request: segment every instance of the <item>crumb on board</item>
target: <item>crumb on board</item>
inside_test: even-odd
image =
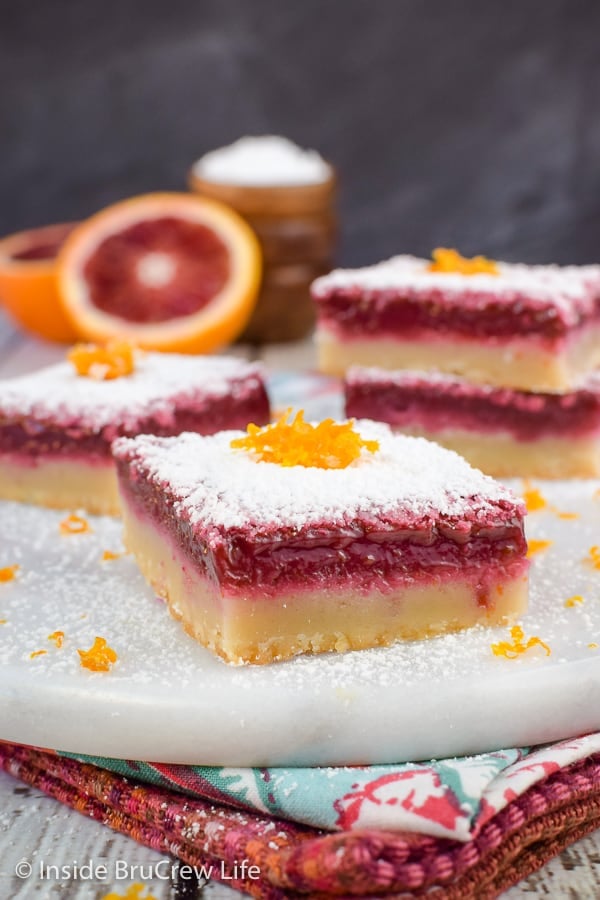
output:
[[[584,598],[580,595],[574,595],[567,599],[564,603],[565,608],[572,608],[576,606],[584,604]]]
[[[492,653],[497,656],[503,656],[509,659],[512,659],[527,652],[531,648],[539,646],[545,651],[548,657],[551,653],[550,647],[537,636],[531,636],[525,641],[524,633],[521,626],[513,626],[510,631],[511,637],[511,641],[501,641],[491,645]]]
[[[59,649],[63,646],[64,638],[65,637],[64,632],[60,630],[56,630],[48,636],[48,640],[54,642],[56,647]]]
[[[40,656],[48,654],[46,653],[48,652],[44,649],[39,649],[41,650],[34,651],[29,654],[29,658],[32,659],[36,658]]]

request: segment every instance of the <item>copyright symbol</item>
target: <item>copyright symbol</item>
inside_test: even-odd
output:
[[[31,863],[25,859],[24,859],[16,864],[15,869],[15,873],[18,878],[22,879],[26,879],[30,877],[32,873],[33,869]]]

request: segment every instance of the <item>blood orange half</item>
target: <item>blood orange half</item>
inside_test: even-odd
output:
[[[59,298],[56,274],[56,258],[60,248],[75,225],[69,223],[52,225],[17,233],[0,240],[0,299],[8,312],[19,325],[44,338],[60,342],[71,343],[77,338],[77,334],[64,312]]]
[[[142,348],[180,352],[208,352],[234,339],[243,330],[256,302],[261,270],[261,256],[258,242],[249,226],[234,212],[224,205],[187,194],[162,193],[139,196],[110,206],[77,227],[65,242],[58,259],[59,288],[65,312],[83,337],[95,341],[104,341],[118,337],[133,341]]]

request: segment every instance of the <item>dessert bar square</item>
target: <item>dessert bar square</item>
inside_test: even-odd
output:
[[[377,265],[355,270],[338,270],[313,282],[312,292],[318,311],[317,336],[321,370],[340,375],[352,364],[398,369],[436,370],[462,376],[474,381],[532,391],[565,391],[571,389],[600,363],[600,267],[529,266],[489,262],[473,273],[432,270],[433,262],[408,256],[399,256]]]
[[[223,428],[244,428],[249,421],[268,422],[269,404],[260,367],[233,358],[135,352],[135,366],[130,374],[104,380],[79,374],[71,363],[66,361],[27,375],[0,381],[0,498],[60,508],[83,508],[92,513],[118,514],[119,510],[114,466],[110,451],[111,442],[117,437],[146,433],[173,435],[186,430],[208,435]]]
[[[524,507],[508,490],[471,467],[460,456],[422,439],[393,434],[387,426],[373,422],[339,425],[342,443],[352,438],[367,444],[346,468],[325,468],[309,463],[273,462],[277,425],[264,429],[267,458],[238,446],[246,440],[239,431],[207,437],[187,433],[176,439],[147,436],[117,440],[113,446],[117,464],[126,542],[146,578],[192,636],[230,663],[266,663],[306,652],[342,651],[388,644],[398,639],[415,639],[480,624],[508,623],[526,609],[528,565],[523,525]],[[320,433],[315,440],[328,466],[339,453]],[[289,434],[281,442],[290,450]],[[321,424],[323,430],[332,429],[329,421]]]
[[[346,414],[351,416],[368,417],[385,422],[398,431],[427,438],[461,454],[473,465],[492,475],[500,477],[579,478],[600,477],[600,375],[593,374],[576,390],[564,394],[527,392],[476,384],[454,376],[406,371],[391,372],[377,368],[352,367],[347,373],[344,384]]]

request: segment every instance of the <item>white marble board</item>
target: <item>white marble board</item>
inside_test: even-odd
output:
[[[0,567],[17,562],[22,567],[17,581],[0,585],[0,673],[0,734],[3,739],[81,753],[179,763],[222,765],[289,765],[378,763],[463,754],[566,737],[600,727],[600,650],[588,645],[600,642],[600,572],[585,560],[592,545],[600,542],[600,503],[597,482],[537,483],[552,508],[528,516],[528,536],[554,541],[546,551],[535,556],[532,569],[530,610],[522,621],[526,635],[538,634],[551,648],[551,657],[536,649],[513,661],[493,656],[491,643],[508,637],[508,629],[477,629],[436,639],[375,650],[303,658],[264,667],[228,667],[188,637],[146,585],[130,556],[102,563],[103,550],[120,550],[120,523],[113,518],[88,517],[93,530],[89,534],[61,536],[58,525],[64,513],[11,503],[0,503]],[[110,673],[92,673],[81,668],[76,648],[89,648],[95,635],[102,635],[118,653],[118,661]],[[64,646],[57,650],[46,637],[58,628],[66,634]],[[285,379],[276,398],[276,406],[288,403]],[[584,603],[565,608],[566,599],[581,594]],[[578,513],[575,519],[560,518],[556,511]],[[31,659],[30,654],[40,648],[49,652]]]

